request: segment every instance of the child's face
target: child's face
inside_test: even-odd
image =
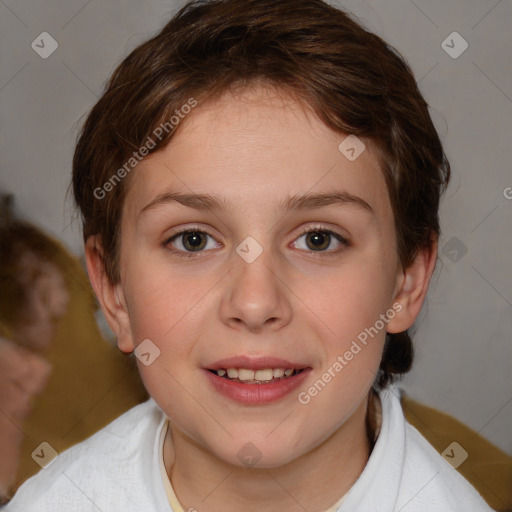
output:
[[[141,163],[131,177],[122,217],[120,307],[126,306],[125,325],[118,334],[120,348],[129,351],[148,338],[162,353],[148,366],[138,362],[147,390],[185,436],[222,460],[241,466],[243,451],[263,454],[259,466],[273,467],[285,464],[315,448],[343,425],[361,430],[366,398],[380,364],[386,327],[366,339],[350,360],[344,356],[364,329],[372,327],[392,306],[403,277],[398,261],[393,216],[386,186],[374,151],[366,140],[366,150],[353,162],[337,149],[345,136],[332,131],[312,115],[307,116],[297,103],[254,89],[243,95],[226,95],[220,100],[194,108],[170,144]],[[249,362],[217,363],[235,357],[285,359],[288,363],[262,363],[263,368],[296,367],[309,369],[281,384],[232,384],[207,370],[220,366],[250,367]],[[359,198],[360,202],[330,203],[317,208],[282,210],[280,205],[291,196],[344,193]],[[206,194],[230,204],[226,207],[199,209],[163,200],[144,210],[156,197],[171,191],[186,194]],[[348,240],[348,247],[331,235],[301,235],[302,229],[331,230]],[[316,394],[307,392],[331,367],[331,378]],[[164,245],[174,235],[188,228],[205,234],[181,236]],[[201,249],[191,257],[178,256],[192,253],[196,245]],[[334,364],[343,357],[342,369]],[[250,441],[256,448],[243,447]],[[262,253],[252,260],[260,246]]]

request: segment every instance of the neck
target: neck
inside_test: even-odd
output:
[[[264,510],[270,512],[286,510],[292,512],[324,512],[334,505],[353,485],[362,472],[368,460],[373,444],[369,435],[367,414],[380,406],[378,398],[368,410],[368,401],[364,400],[347,421],[312,450],[284,465],[276,468],[249,468],[236,466],[221,460],[170,422],[164,445],[164,465],[175,492],[184,510],[199,510],[203,512],[233,512],[243,510]],[[379,425],[372,420],[369,425]]]

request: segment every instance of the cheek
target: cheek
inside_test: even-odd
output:
[[[126,275],[134,276],[125,288],[127,295],[130,299],[128,304],[130,323],[136,343],[146,338],[154,339],[155,342],[174,337],[177,332],[202,310],[202,300],[210,287],[209,280],[204,276],[195,275],[191,272],[180,272],[178,268],[172,269],[168,266],[154,263],[142,265],[135,260],[127,269]]]
[[[208,300],[207,293],[219,279],[209,279],[205,276],[178,275],[166,276],[161,274],[153,267],[154,271],[139,275],[138,283],[133,283],[130,307],[130,323],[136,346],[144,339],[150,339],[160,350],[160,355],[148,366],[137,360],[138,369],[145,388],[159,406],[172,420],[174,425],[195,439],[200,439],[205,443],[201,429],[201,425],[208,425],[209,432],[220,437],[225,434],[207,410],[207,404],[203,402],[200,381],[191,377],[195,371],[194,363],[197,359],[197,342],[205,337],[204,327],[206,317],[212,309],[212,304]]]
[[[130,326],[135,345],[139,345],[144,340],[150,340],[157,348],[158,357],[150,364],[146,366],[141,360],[137,360],[140,375],[148,392],[165,411],[186,410],[188,394],[183,393],[183,385],[187,381],[190,362],[194,360],[193,350],[206,314],[204,297],[208,287],[204,287],[207,283],[186,276],[164,275],[154,267],[151,271],[138,272],[136,280],[131,281],[128,292],[130,299],[129,306]]]
[[[389,306],[389,298],[392,291],[389,268],[384,268],[383,264],[374,258],[366,258],[362,256],[357,256],[339,266],[304,282],[297,291],[297,295],[303,299],[310,309],[318,318],[315,323],[323,323],[327,334],[338,341],[338,345],[342,346],[358,336],[364,329],[374,325],[382,313],[386,311]]]
[[[148,391],[165,410],[171,411],[187,406],[183,394],[182,383],[189,382],[191,365],[198,359],[198,341],[205,339],[205,323],[208,317],[212,315],[212,305],[209,294],[216,285],[221,286],[217,277],[182,272],[178,274],[175,270],[171,272],[167,266],[163,271],[155,264],[151,269],[136,273],[132,272],[138,278],[131,282],[127,293],[130,297],[129,306],[130,327],[135,346],[148,339],[157,346],[159,356],[152,365],[147,366],[137,361],[141,377]],[[159,403],[162,399],[167,403]]]
[[[316,336],[322,340],[323,355],[321,365],[316,374],[316,379],[300,390],[298,397],[305,424],[308,416],[314,411],[318,418],[322,417],[322,423],[329,433],[346,420],[365,398],[377,375],[385,339],[386,325],[381,318],[389,310],[389,283],[383,265],[372,259],[358,258],[349,264],[343,266],[323,277],[312,280],[317,285],[302,289],[303,294],[309,293],[308,298],[307,323],[316,326]],[[309,433],[314,437],[314,429]]]

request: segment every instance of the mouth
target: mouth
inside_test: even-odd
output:
[[[265,368],[256,370],[245,368],[221,368],[217,369],[209,369],[210,372],[229,381],[246,384],[268,384],[279,381],[288,379],[297,375],[304,371],[306,368]]]
[[[309,366],[302,363],[289,361],[284,359],[272,357],[259,357],[253,358],[245,356],[238,356],[221,360],[203,368],[204,374],[209,382],[210,389],[221,396],[244,406],[261,406],[277,402],[293,395],[293,392],[303,385],[313,369]]]

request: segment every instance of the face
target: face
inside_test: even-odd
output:
[[[141,162],[131,176],[123,210],[121,232],[120,282],[116,290],[119,308],[127,312],[116,327],[120,349],[129,352],[144,342],[145,361],[137,361],[148,392],[185,436],[220,459],[241,467],[245,450],[261,453],[260,467],[274,467],[285,464],[315,448],[348,421],[365,400],[379,367],[386,330],[382,321],[393,305],[400,278],[393,217],[387,190],[374,147],[366,140],[364,151],[352,162],[337,148],[347,135],[334,132],[293,99],[258,88],[224,96],[218,101],[198,105],[186,118],[170,145]],[[233,380],[217,374],[229,369]],[[190,197],[177,201],[174,194],[186,194]],[[287,369],[296,370],[293,375],[280,377]]]
[[[20,269],[19,278],[20,283],[26,291],[26,301],[14,328],[17,337],[24,345],[37,352],[45,352],[49,347],[56,330],[56,321],[66,313],[70,297],[62,273],[54,263],[42,260],[38,255],[26,250],[21,256],[18,264]]]

